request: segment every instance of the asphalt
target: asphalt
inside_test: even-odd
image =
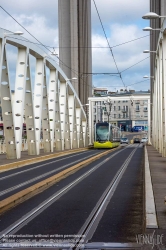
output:
[[[133,147],[129,147],[115,156],[84,179],[57,200],[47,208],[30,221],[15,234],[19,235],[22,234],[36,235],[40,234],[43,235],[53,235],[57,234],[62,235],[69,235],[77,234],[81,228],[101,196],[113,179],[118,170],[132,151],[138,145],[133,145]],[[120,187],[116,196],[121,198],[116,200],[118,203],[114,207],[119,214],[121,214],[122,222],[126,221],[125,220],[122,215],[127,215],[130,209],[128,208],[132,208],[132,212],[128,217],[128,219],[121,232],[121,238],[125,239],[125,242],[132,238],[135,243],[133,236],[133,232],[143,232],[143,227],[141,214],[143,213],[143,206],[139,206],[143,203],[143,198],[141,186],[143,181],[142,172],[142,166],[140,161],[140,157],[143,152],[143,147],[138,147],[132,159],[133,164],[130,163],[120,182]],[[25,202],[19,205],[10,211],[1,216],[0,230],[2,230],[30,211],[33,208],[40,204],[42,201],[58,191],[87,171],[95,166],[100,162],[106,158],[104,158],[90,164],[83,169],[81,169],[72,175],[60,181],[60,182]],[[110,242],[110,237],[107,233],[106,237],[101,229],[101,235],[106,242]],[[133,229],[132,234],[128,229],[128,238],[126,238],[125,226]],[[110,230],[114,229],[114,224],[109,224]],[[125,197],[123,203],[124,207],[121,206],[123,197]],[[108,220],[111,213],[107,207],[106,211],[108,210],[109,215]],[[120,235],[116,230],[116,236]],[[135,203],[134,199],[139,199]],[[113,242],[118,239],[112,239]],[[129,183],[129,189],[127,187]],[[131,220],[130,217],[132,215]]]
[[[139,147],[134,155],[118,185],[113,196],[110,201],[106,210],[90,242],[120,242],[122,243],[127,242],[131,242],[136,243],[136,235],[143,233],[144,223],[144,207],[143,198],[144,194],[143,187],[143,168],[144,164],[143,159],[143,148]]]
[[[110,204],[112,204],[112,208],[106,210],[108,214],[105,214],[99,224],[99,226],[92,238],[91,241],[95,241],[98,239],[107,241],[123,242],[130,238],[131,241],[136,242],[136,236],[141,235],[142,238],[152,236],[160,238],[160,246],[154,246],[153,249],[166,249],[166,206],[164,203],[164,198],[166,195],[166,158],[163,158],[153,146],[147,145],[147,149],[150,171],[152,180],[152,184],[158,223],[158,229],[146,229],[143,216],[143,212],[141,213],[143,204],[141,198],[142,189],[140,185],[142,181],[142,161],[134,165],[134,167],[130,164],[124,175],[124,177],[120,182],[120,184],[115,193],[116,193],[117,198],[114,196]],[[14,222],[39,204],[45,199],[65,186],[69,183],[76,177],[84,173],[89,167],[89,165],[83,169],[81,169],[76,173],[60,181],[60,182],[41,193],[35,196],[2,215],[0,217],[0,230],[2,230]],[[115,229],[116,234],[112,233],[107,230],[110,233],[105,233],[105,223],[109,221],[108,225],[112,225]],[[123,200],[122,204],[128,207],[128,201],[131,201],[131,210],[122,211],[122,206],[117,206],[118,202]],[[71,211],[66,208],[65,219],[62,224],[59,219],[62,232],[64,232],[62,228],[66,221],[68,222],[68,215]],[[56,206],[49,211],[52,213],[57,212],[65,208],[60,206]],[[138,150],[137,154],[132,158],[135,159],[141,157],[143,158],[142,151]],[[81,206],[86,207],[82,201],[78,199],[77,202],[73,199],[73,204],[78,202],[80,208]],[[74,218],[66,226],[75,232],[72,225]],[[152,249],[152,244],[146,244],[144,249]],[[76,189],[74,194],[76,198],[79,192],[80,195],[81,191]],[[126,134],[130,140],[136,134]],[[117,219],[120,215],[122,224],[118,219],[116,224],[115,215]],[[74,211],[78,212],[78,206],[75,205]],[[91,191],[91,185],[87,182],[89,190]],[[91,165],[93,166],[101,161],[99,160]],[[135,184],[133,181],[137,173],[137,177],[135,180]],[[128,182],[130,190],[126,188]],[[134,186],[133,190],[131,186],[132,182]],[[103,238],[99,237],[102,232]],[[83,215],[84,221],[86,212]],[[101,178],[97,180],[101,183]],[[84,197],[89,193],[84,193]],[[96,197],[95,192],[92,196]],[[90,203],[86,202],[87,207]],[[96,198],[91,197],[93,201]],[[38,219],[38,225],[41,225]],[[32,222],[32,231],[34,228]],[[41,216],[40,220],[44,220]],[[66,202],[69,201],[66,197]],[[135,225],[134,221],[138,222]],[[123,185],[125,188],[123,191]],[[134,196],[135,192],[137,196]]]
[[[70,166],[74,165],[74,161],[80,162],[86,157],[90,157],[97,154],[97,150],[88,150],[90,151],[86,151],[63,156],[53,159],[38,163],[32,164],[31,165],[22,167],[22,168],[10,170],[6,172],[0,173],[0,201],[26,188],[31,186],[36,183],[45,179],[48,178],[54,174],[56,174]],[[7,193],[2,193],[5,192]]]
[[[4,214],[0,215],[0,231],[4,230],[7,227],[12,224],[17,220],[22,217],[36,207],[46,199],[62,189],[74,180],[83,174],[88,170],[92,168],[105,159],[105,156],[104,156],[94,162],[91,163],[91,167],[90,165],[85,166],[85,167],[80,169],[76,172],[71,175],[68,176],[52,186],[47,189],[41,193],[38,194],[34,196],[20,204],[10,210],[6,211]],[[114,153],[119,152],[121,151],[121,147],[115,151],[109,153],[109,156],[113,155]],[[103,150],[95,150],[98,152],[103,152]]]

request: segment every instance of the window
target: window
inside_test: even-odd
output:
[[[118,110],[120,110],[120,106],[118,106]]]
[[[123,112],[123,118],[127,117],[126,116],[125,112],[124,114]]]
[[[118,118],[121,118],[121,116],[122,115],[118,114]]]
[[[116,110],[116,106],[114,106],[114,112]]]
[[[114,114],[114,118],[116,118],[116,114]]]
[[[148,104],[148,100],[143,100],[143,104]]]
[[[136,111],[139,111],[140,110],[139,105],[136,105]]]

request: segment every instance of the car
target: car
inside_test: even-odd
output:
[[[140,138],[134,138],[134,143],[140,143],[141,142]]]
[[[124,143],[128,144],[128,138],[124,137],[122,138],[121,139],[120,143],[123,144]]]
[[[144,137],[141,139],[141,143],[146,143],[148,140],[148,138]]]

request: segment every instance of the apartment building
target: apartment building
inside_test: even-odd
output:
[[[91,123],[90,125],[97,122],[102,121],[102,122],[107,121],[121,128],[121,130],[127,131],[131,131],[131,127],[138,125],[144,126],[147,131],[148,129],[148,123],[150,107],[150,91],[134,91],[130,92],[111,93],[105,97],[95,97],[89,98],[89,108]]]

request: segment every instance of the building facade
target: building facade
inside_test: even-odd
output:
[[[108,122],[120,127],[122,131],[131,131],[133,126],[144,126],[145,130],[150,131],[150,91],[139,91],[141,92],[126,93],[122,93],[112,94],[105,97],[93,97],[89,98],[89,129],[91,132],[91,140],[93,140],[93,127],[96,122]]]
[[[92,63],[91,40],[91,0],[59,0],[58,4],[59,22],[59,62],[60,66],[70,80],[75,77],[78,79],[70,81],[72,84],[80,99],[82,104],[86,104],[89,96],[92,96]]]

